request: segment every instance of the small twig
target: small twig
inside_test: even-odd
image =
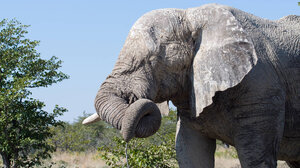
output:
[[[127,168],[131,168],[129,166],[128,160],[128,156],[127,151],[128,144],[127,142],[125,148],[125,152],[126,160]]]

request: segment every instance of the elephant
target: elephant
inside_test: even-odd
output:
[[[176,151],[179,166],[185,168],[209,168],[214,167],[214,155],[216,147],[216,138],[236,148],[242,168],[275,168],[278,160],[284,160],[292,168],[300,168],[300,16],[290,15],[274,21],[263,19],[235,8],[217,4],[208,4],[199,7],[184,9],[161,9],[150,11],[138,19],[133,25],[121,50],[112,72],[101,85],[95,99],[95,105],[96,113],[84,120],[82,124],[88,124],[102,119],[121,131],[123,138],[127,142],[134,137],[143,138],[153,135],[160,127],[162,114],[168,114],[167,102],[171,101],[177,109]]]

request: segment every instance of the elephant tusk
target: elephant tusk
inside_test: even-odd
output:
[[[93,123],[101,120],[100,116],[96,113],[94,113],[94,114],[90,116],[83,120],[82,124],[85,125]]]

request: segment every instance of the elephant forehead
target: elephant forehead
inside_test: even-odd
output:
[[[186,24],[184,20],[185,19],[184,14],[184,10],[178,9],[161,9],[159,10],[155,10],[147,13],[137,20],[135,24],[132,27],[129,33],[122,50],[119,56],[120,59],[128,59],[129,57],[133,59],[140,58],[148,57],[152,55],[158,55],[161,45],[161,44],[170,43],[183,39],[188,36],[187,31],[182,31],[186,29]]]
[[[133,25],[131,30],[130,32],[130,36],[137,36],[135,35],[140,34],[147,35],[148,34],[154,38],[154,40],[171,40],[175,37],[177,33],[175,32],[181,31],[183,30],[184,22],[184,10],[178,9],[158,9],[160,10],[155,10],[147,13],[138,19],[134,25]]]
[[[133,26],[134,29],[143,29],[148,27],[157,26],[164,27],[163,25],[169,24],[167,23],[174,20],[176,20],[177,16],[178,16],[184,12],[184,10],[178,9],[157,9],[159,10],[154,10],[149,12],[145,14],[137,20]]]

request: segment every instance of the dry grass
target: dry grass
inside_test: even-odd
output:
[[[62,168],[103,168],[106,166],[104,161],[97,157],[97,153],[96,152],[86,153],[79,153],[61,152],[57,152],[53,154],[51,159],[45,161],[45,165],[43,165],[43,167]]]
[[[52,159],[47,161],[45,167],[49,166],[53,163],[53,168],[102,168],[107,167],[104,161],[103,161],[98,157],[96,152],[92,153],[73,153],[61,152],[57,152],[53,154]],[[218,145],[216,153],[215,164],[215,168],[241,168],[239,161],[237,157],[235,149],[231,147],[227,149],[223,147]],[[285,162],[281,161],[278,161],[278,168],[288,168],[288,167]]]
[[[215,168],[240,168],[240,163],[238,159],[229,158],[217,157],[215,159]]]
[[[215,162],[215,168],[241,168],[240,163],[238,159],[228,158],[216,157]],[[283,161],[279,161],[278,160],[277,165],[278,163],[277,168],[289,168],[285,162]]]
[[[232,147],[226,148],[221,145],[217,145],[217,148],[215,154],[215,168],[240,168],[240,163],[238,159],[237,158],[237,154],[235,148],[231,146]]]
[[[106,166],[104,161],[97,157],[97,152],[84,153],[66,152],[57,152],[53,154],[51,159],[45,161],[45,164],[41,167],[63,168],[108,168],[108,166]],[[239,161],[236,157],[235,149],[231,146],[228,150],[223,147],[218,145],[216,153],[215,164],[215,168],[241,168]],[[278,165],[277,168],[288,168],[288,167],[285,162],[282,161],[278,161]],[[0,160],[0,166],[2,165]]]

